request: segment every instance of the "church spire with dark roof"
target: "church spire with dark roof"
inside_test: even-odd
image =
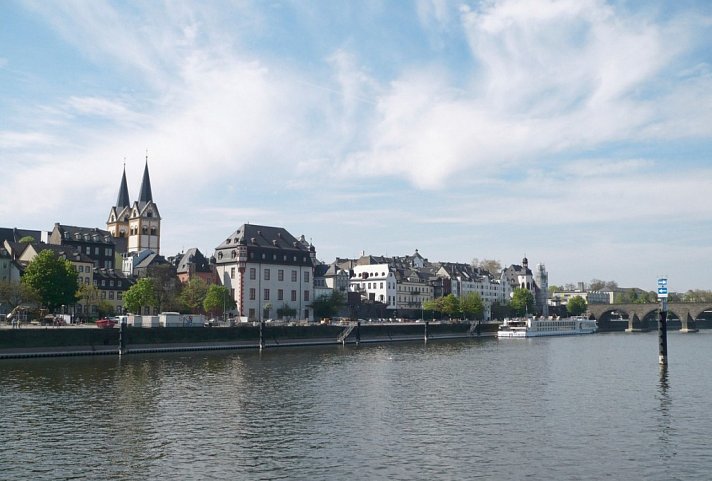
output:
[[[148,166],[148,156],[146,156],[146,161],[145,168],[138,201],[141,205],[153,201],[152,196],[150,180]]]
[[[122,178],[118,195],[116,203],[116,208],[120,209],[124,207],[128,207],[130,204],[127,184],[125,168],[125,162],[124,167]]]

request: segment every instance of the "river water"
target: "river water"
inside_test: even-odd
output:
[[[657,334],[611,334],[519,340],[489,339],[269,350],[262,353],[245,351],[138,355],[125,357],[63,358],[0,361],[0,479],[16,480],[293,479],[316,480],[364,479],[413,480],[508,479],[560,480],[677,480],[710,479],[712,468],[712,415],[708,406],[712,398],[712,331],[693,334],[669,333],[669,367],[662,371],[657,362]]]

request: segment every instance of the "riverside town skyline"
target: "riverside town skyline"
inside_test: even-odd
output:
[[[105,207],[113,204],[124,163],[131,199],[135,198],[147,154],[162,221],[161,254],[173,255],[193,246],[210,255],[226,234],[246,223],[279,226],[314,243],[320,260],[367,255],[400,256],[418,251],[431,260],[468,263],[474,258],[499,260],[504,267],[526,257],[547,267],[553,285],[601,279],[654,291],[657,277],[668,277],[671,291],[712,288],[712,214],[707,197],[712,190],[712,109],[708,108],[712,84],[712,4],[705,2],[546,1],[542,0],[444,3],[424,0],[407,3],[375,2],[358,6],[342,1],[314,4],[215,1],[197,5],[130,4],[27,2],[3,2],[0,57],[0,163],[4,172],[0,226],[49,230],[56,224],[106,228]]]

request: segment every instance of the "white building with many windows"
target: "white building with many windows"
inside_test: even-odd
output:
[[[350,280],[349,290],[353,292],[358,292],[371,301],[376,301],[385,304],[387,309],[396,310],[397,292],[395,272],[388,264],[373,264],[371,265],[358,265],[353,267],[353,276]]]
[[[314,295],[314,267],[316,263],[316,253],[314,248],[302,239],[298,240],[283,228],[248,224],[243,224],[216,248],[215,255],[216,272],[222,284],[229,288],[237,306],[237,314],[254,321],[280,318],[314,320],[311,305]]]

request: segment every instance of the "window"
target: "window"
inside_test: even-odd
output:
[[[284,270],[280,269],[278,271],[278,281],[282,282],[283,280],[284,282]]]
[[[89,284],[90,282],[90,281],[89,277],[85,277],[85,284]]]
[[[100,299],[106,299],[106,291],[102,290],[100,293]]]
[[[304,291],[304,301],[309,301],[310,295],[310,291],[306,290],[308,291]]]
[[[109,291],[108,296],[109,299],[112,300],[114,299],[114,291]]]
[[[112,256],[112,252],[111,248],[105,248],[105,256]]]
[[[297,282],[297,272],[296,270],[292,270],[291,279],[292,282]]]
[[[264,280],[270,280],[270,270],[269,268],[265,268],[264,271]]]
[[[114,281],[112,280],[109,281],[109,286],[112,287],[114,286]]]
[[[276,300],[283,300],[284,294],[284,293],[283,289],[278,289],[278,299]]]
[[[269,300],[270,298],[270,290],[268,289],[264,289],[264,300]]]
[[[297,299],[297,292],[296,290],[292,290],[291,293],[291,299],[292,301],[296,301]]]
[[[152,226],[150,230],[151,234],[151,235],[155,236],[157,233],[156,227],[154,226]]]
[[[254,288],[250,288],[249,293],[249,299],[251,300],[255,300],[256,298],[256,289]]]
[[[230,274],[230,278],[233,279],[235,278],[235,267],[231,267]]]
[[[250,268],[250,280],[255,280],[256,278],[256,268]]]
[[[250,308],[249,311],[249,319],[255,319],[255,310],[254,308]]]
[[[86,253],[87,255],[91,255],[91,248],[90,246],[86,246]]]
[[[78,271],[80,272],[84,272],[84,267],[85,266],[81,265],[78,267]]]
[[[118,291],[116,295],[117,300],[122,300],[122,294],[124,294],[120,291]]]
[[[309,271],[304,271],[304,282],[307,283],[308,283],[310,278]]]

